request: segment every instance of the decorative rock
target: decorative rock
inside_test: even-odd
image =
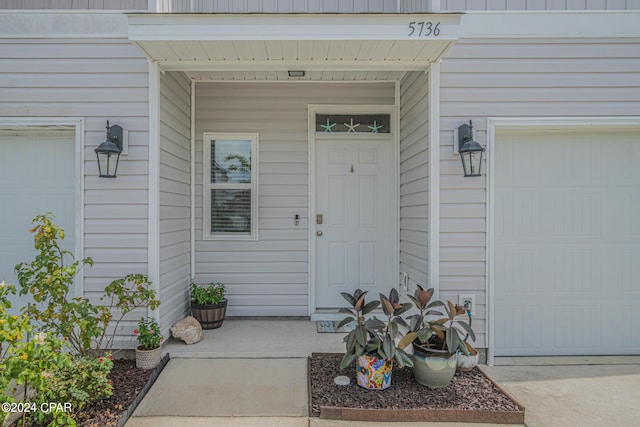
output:
[[[171,328],[171,332],[172,336],[176,338],[181,339],[187,344],[193,344],[199,342],[202,338],[202,328],[199,322],[192,316],[188,316],[182,320],[178,322]]]

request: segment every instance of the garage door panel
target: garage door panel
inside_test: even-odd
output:
[[[495,210],[495,265],[496,355],[553,355],[640,354],[640,340],[636,340],[638,317],[626,311],[640,312],[640,220],[640,176],[629,159],[640,160],[640,144],[631,132],[613,133],[598,131],[580,133],[543,131],[498,134],[496,143]],[[528,167],[521,158],[537,164]],[[627,323],[636,321],[636,331]]]
[[[73,133],[66,131],[56,131],[47,133],[27,131],[8,135],[0,133],[0,205],[4,208],[0,224],[0,278],[18,286],[13,267],[18,263],[32,260],[36,253],[29,229],[33,228],[32,219],[37,215],[52,211],[55,215],[55,222],[65,230],[64,249],[74,250],[75,240],[75,143]],[[25,296],[21,297],[15,296],[12,311],[16,312],[30,300]]]

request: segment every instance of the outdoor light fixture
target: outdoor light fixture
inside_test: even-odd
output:
[[[95,150],[97,156],[99,171],[99,177],[110,178],[115,178],[117,170],[120,155],[123,149],[123,131],[122,127],[118,125],[110,126],[107,120],[107,127],[106,140],[99,145]]]
[[[305,72],[304,70],[288,70],[288,76],[291,77],[304,77],[306,73]]]
[[[472,121],[470,120],[468,125],[464,124],[458,127],[458,151],[460,155],[464,171],[464,176],[466,177],[481,176],[481,166],[483,155],[485,149],[477,142],[473,140],[473,130]]]

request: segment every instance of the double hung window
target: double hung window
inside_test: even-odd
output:
[[[257,239],[257,164],[258,134],[204,133],[204,144],[203,221],[204,239]]]

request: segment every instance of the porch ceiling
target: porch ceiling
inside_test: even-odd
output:
[[[430,14],[388,15],[369,14],[353,15],[201,15],[129,14],[129,36],[150,59],[158,62],[162,69],[184,71],[196,80],[301,80],[288,77],[286,70],[304,70],[308,73],[302,80],[386,80],[399,78],[402,73],[412,70],[425,70],[431,62],[437,61],[458,37],[461,14]],[[426,37],[428,25],[432,29]]]

